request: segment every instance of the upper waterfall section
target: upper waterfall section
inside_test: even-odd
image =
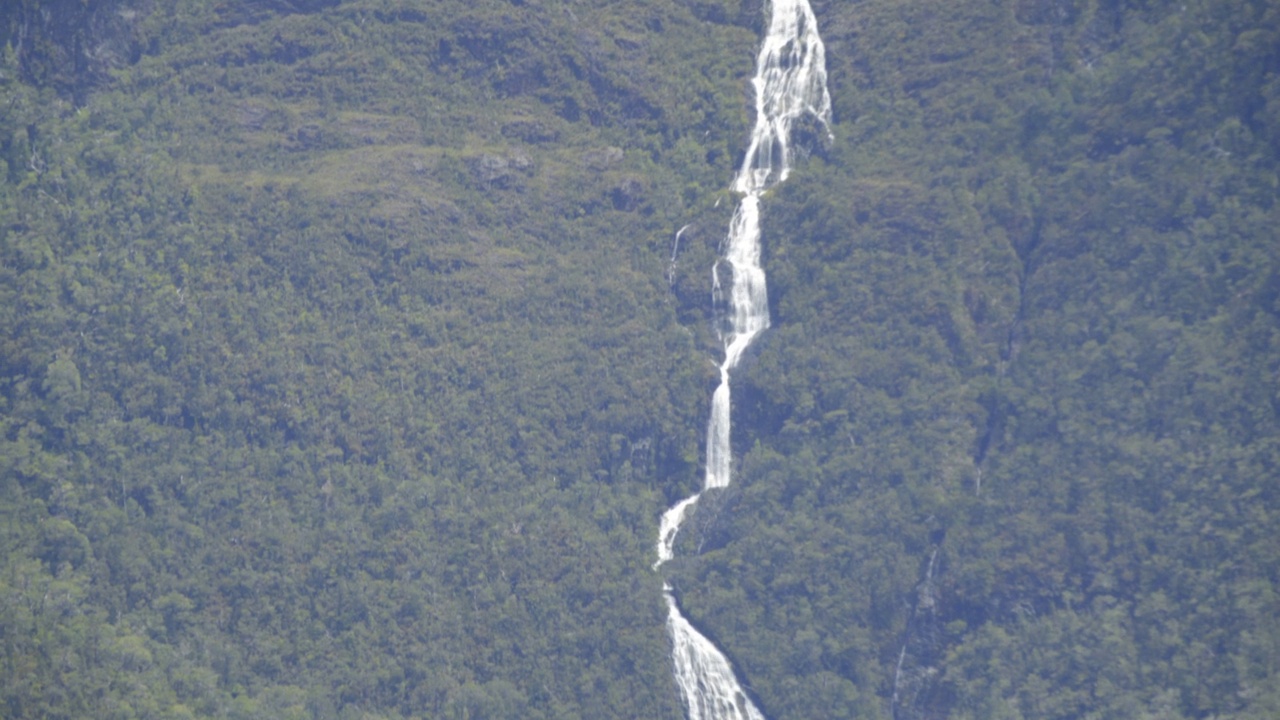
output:
[[[816,18],[807,0],[773,0],[770,25],[757,59],[757,72],[753,80],[756,98],[756,122],[742,166],[734,182],[733,189],[744,194],[756,194],[785,179],[791,168],[792,125],[806,115],[814,116],[829,131],[831,116],[831,103],[826,80],[825,48],[818,33]]]

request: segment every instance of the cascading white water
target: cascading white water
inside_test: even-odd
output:
[[[793,124],[809,115],[827,128],[830,121],[830,100],[826,85],[824,46],[818,34],[815,17],[807,0],[771,0],[769,27],[758,55],[755,75],[756,121],[744,160],[732,188],[743,196],[734,215],[724,247],[724,256],[713,269],[713,300],[726,311],[720,334],[726,353],[720,368],[720,383],[714,393],[707,432],[704,489],[725,488],[731,481],[730,376],[755,338],[769,326],[766,277],[761,265],[760,199],[768,188],[786,179],[791,169],[791,136]],[[682,616],[669,585],[663,585],[669,609],[668,627],[673,643],[674,673],[684,699],[690,720],[764,720],[738,682],[726,657]],[[677,503],[662,515],[654,570],[674,557],[674,544],[684,518],[700,498],[701,492]],[[721,280],[721,264],[729,268],[727,299]]]
[[[674,674],[683,694],[690,720],[716,720],[720,719],[753,720],[764,720],[764,716],[749,699],[739,684],[727,659],[709,640],[702,635],[682,616],[672,595],[670,585],[664,585],[664,591],[669,610],[667,625],[673,641]]]

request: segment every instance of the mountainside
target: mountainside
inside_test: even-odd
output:
[[[0,717],[683,718],[663,627],[665,577],[693,622],[722,648],[769,718],[1272,718],[1280,714],[1280,244],[1280,11],[1262,0],[1097,3],[1087,0],[815,1],[834,103],[833,139],[810,132],[792,178],[764,197],[764,254],[773,323],[734,375],[734,485],[705,494],[672,562],[652,571],[658,515],[700,486],[705,425],[719,360],[710,275],[736,199],[728,190],[753,120],[748,86],[764,14],[758,3],[719,1],[113,0],[21,0],[1,10],[0,242]]]

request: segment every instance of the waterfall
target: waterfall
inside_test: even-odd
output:
[[[768,4],[769,26],[757,58],[754,80],[756,115],[751,141],[731,189],[743,196],[735,212],[723,248],[723,256],[713,267],[713,301],[724,315],[718,329],[725,353],[707,427],[704,490],[729,486],[731,478],[731,376],[754,339],[769,326],[767,283],[761,260],[760,202],[764,191],[786,179],[791,169],[792,125],[809,116],[829,132],[830,100],[826,85],[824,47],[817,31],[816,19],[807,0],[773,0]],[[763,716],[739,684],[726,657],[682,616],[669,585],[663,585],[669,611],[667,626],[673,642],[674,671],[690,720],[763,720]],[[673,558],[675,541],[685,517],[698,501],[700,492],[673,505],[661,518],[654,569]]]
[[[937,678],[939,640],[937,610],[937,591],[934,577],[940,546],[934,545],[922,578],[916,587],[916,597],[904,632],[903,641],[895,669],[892,688],[891,707],[895,720],[925,717],[928,713],[920,704],[923,697],[926,701]]]

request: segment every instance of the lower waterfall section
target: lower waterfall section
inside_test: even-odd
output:
[[[664,585],[664,593],[669,609],[667,624],[673,645],[674,673],[685,700],[690,720],[718,719],[733,720],[764,720],[764,716],[748,698],[736,679],[728,659],[687,621],[680,612],[669,585]]]
[[[721,259],[713,268],[713,301],[722,316],[717,328],[725,352],[707,426],[704,490],[727,487],[731,481],[731,376],[752,343],[769,325],[767,282],[761,263],[760,201],[765,191],[786,178],[790,171],[792,124],[808,116],[827,128],[830,122],[830,100],[826,84],[825,49],[817,31],[816,19],[807,0],[774,0],[768,4],[770,24],[760,50],[752,83],[755,90],[756,120],[748,149],[732,187],[743,196],[733,216]],[[691,625],[681,613],[670,584],[663,583],[669,611],[667,624],[673,645],[673,669],[690,720],[765,720],[739,683],[726,656]],[[675,542],[683,522],[699,500],[700,492],[675,504],[662,515],[654,570],[674,557]]]

